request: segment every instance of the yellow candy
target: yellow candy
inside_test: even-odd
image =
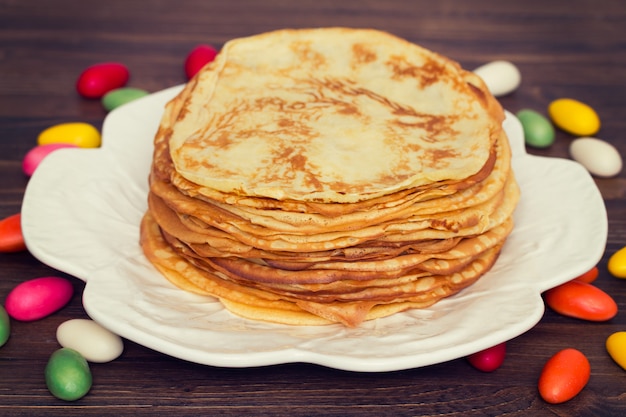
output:
[[[600,129],[600,120],[596,112],[591,107],[586,104],[576,100],[567,98],[563,98],[552,101],[548,108],[548,112],[552,120],[556,126],[574,135],[581,136],[588,136],[593,135]]]
[[[606,343],[606,348],[609,354],[616,363],[624,369],[626,370],[626,331],[621,331],[612,334],[607,338]]]
[[[46,129],[40,133],[37,139],[38,145],[44,145],[56,143],[64,143],[73,145],[84,148],[95,148],[100,146],[101,142],[101,136],[99,131],[91,124],[80,122],[73,122],[71,123],[64,123],[52,126]]]
[[[621,278],[626,278],[626,247],[623,248],[614,253],[609,259],[608,264],[608,269],[611,274],[616,277]]]

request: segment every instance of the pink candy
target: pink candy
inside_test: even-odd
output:
[[[185,61],[184,67],[187,77],[190,79],[203,67],[209,62],[213,61],[218,52],[216,49],[209,45],[198,45],[190,52]]]
[[[8,295],[5,304],[5,308],[9,316],[17,320],[24,321],[34,321],[45,317],[57,311],[67,304],[73,295],[74,291],[72,284],[66,279],[59,277],[50,276],[33,279],[17,285]]]
[[[500,367],[504,361],[506,352],[506,343],[501,343],[492,347],[479,352],[474,353],[467,358],[471,365],[477,369],[484,372],[490,372],[494,371]]]
[[[77,81],[76,87],[79,94],[85,98],[100,99],[108,92],[126,85],[130,77],[130,73],[127,67],[121,63],[113,62],[106,62],[93,65],[84,70],[80,75]]]
[[[53,143],[51,144],[41,145],[33,148],[26,154],[22,162],[22,169],[24,173],[28,176],[32,176],[35,170],[46,156],[52,152],[58,149],[65,148],[76,148],[76,145],[65,143]]]

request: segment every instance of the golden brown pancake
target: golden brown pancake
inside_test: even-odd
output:
[[[501,132],[502,110],[487,98],[486,87],[479,77],[450,60],[416,45],[379,31],[336,28],[303,30],[284,30],[229,41],[207,70],[199,73],[193,89],[183,104],[184,109],[171,127],[170,150],[177,173],[191,182],[224,192],[284,199],[324,202],[353,202],[384,195],[400,190],[446,180],[462,180],[479,171],[489,157],[493,144]]]
[[[228,42],[214,61],[201,70],[167,106],[155,137],[147,212],[141,224],[141,246],[147,257],[168,280],[185,290],[219,298],[227,310],[246,318],[284,324],[313,325],[340,323],[350,327],[412,308],[424,308],[469,286],[491,269],[513,227],[512,218],[520,193],[511,168],[511,152],[502,124],[504,112],[480,79],[451,60],[389,34],[373,30],[326,28],[277,31]]]

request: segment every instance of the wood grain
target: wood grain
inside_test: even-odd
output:
[[[0,218],[19,212],[28,179],[21,173],[21,160],[44,128],[60,122],[85,121],[100,127],[106,114],[98,101],[83,100],[73,89],[79,71],[96,62],[120,61],[130,66],[132,86],[155,91],[185,82],[183,64],[186,54],[200,42],[219,46],[229,39],[285,27],[347,26],[384,29],[457,60],[469,70],[494,59],[511,59],[520,69],[524,80],[518,90],[500,101],[512,113],[525,107],[544,112],[552,99],[571,96],[594,106],[603,121],[598,136],[611,142],[626,156],[626,8],[621,0],[525,1],[353,1],[321,0],[310,1],[114,0],[105,1],[59,0],[55,2],[0,0]],[[73,404],[54,399],[45,386],[43,370],[50,354],[59,347],[55,338],[56,327],[66,319],[87,317],[81,303],[82,282],[70,276],[77,292],[69,305],[50,317],[31,323],[12,322],[11,339],[0,350],[0,416],[184,415],[335,416],[402,416],[406,415],[441,416],[611,416],[626,415],[626,376],[607,354],[603,343],[612,332],[626,330],[626,312],[605,323],[591,323],[559,316],[548,309],[538,325],[508,343],[507,360],[497,372],[483,373],[472,368],[463,358],[418,369],[385,373],[345,372],[307,364],[291,364],[245,369],[202,366],[172,358],[127,341],[123,356],[108,364],[92,364],[94,383],[90,394]],[[550,405],[542,401],[535,386],[544,361],[564,347],[576,347],[587,355],[593,368],[590,382],[580,395],[565,404]],[[623,171],[617,178],[595,180],[606,202],[610,231],[597,285],[615,298],[621,310],[626,310],[626,282],[612,277],[605,268],[609,255],[626,245],[626,175]],[[26,252],[0,255],[0,301],[21,281],[47,275],[65,275],[44,265]],[[551,157],[567,157],[571,136],[559,130],[554,147],[530,153]]]

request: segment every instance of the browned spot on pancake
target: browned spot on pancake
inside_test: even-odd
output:
[[[422,88],[441,81],[446,73],[448,71],[443,64],[434,59],[426,58],[424,63],[419,66],[412,64],[407,61],[405,57],[395,55],[390,57],[386,64],[391,70],[393,74],[391,78],[400,79],[409,77],[416,80],[421,89]]]
[[[281,118],[278,122],[278,126],[285,128],[293,127],[295,124],[296,123],[292,120],[285,118]]]
[[[369,63],[375,61],[377,57],[376,53],[370,49],[365,44],[357,43],[352,46],[353,57],[352,58],[352,68],[357,67],[360,65]]]
[[[441,81],[442,79],[448,71],[442,63],[433,59],[427,59],[425,64],[421,66],[422,73],[420,79],[420,86],[424,87]]]
[[[307,62],[313,68],[320,68],[326,64],[326,60],[324,56],[318,52],[311,48],[311,41],[297,41],[292,43],[290,48],[303,62]]]
[[[214,142],[220,149],[229,147],[232,143],[232,141],[228,132],[222,131],[223,132],[219,132],[215,138]]]

